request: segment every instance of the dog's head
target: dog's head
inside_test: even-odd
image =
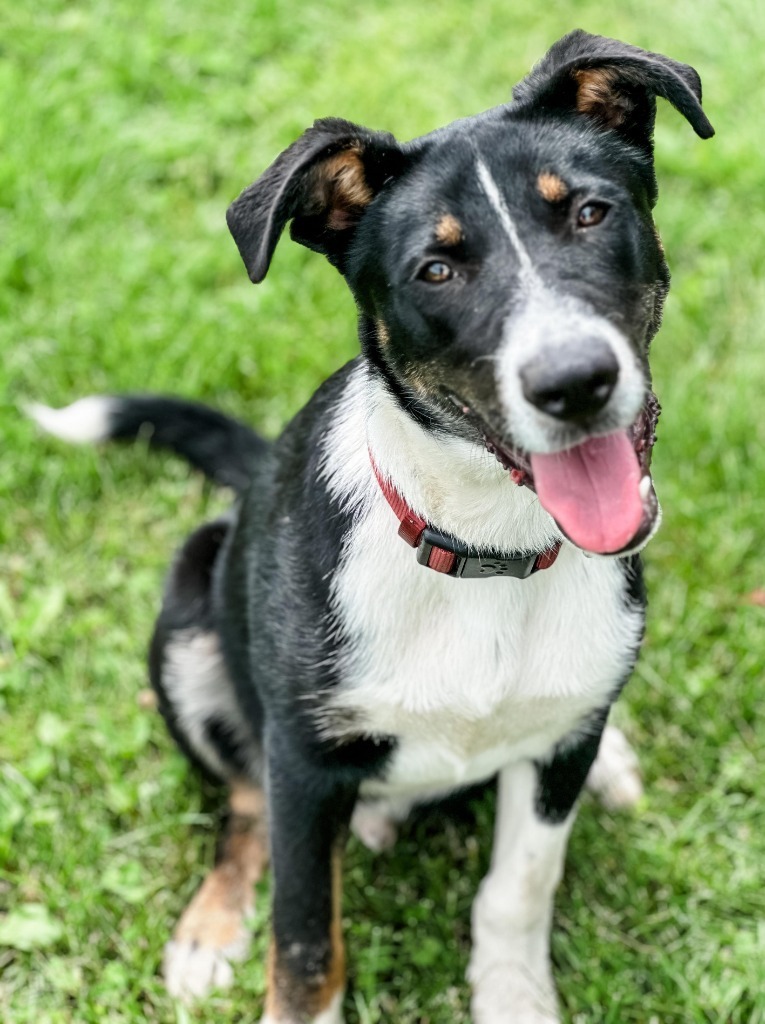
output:
[[[558,42],[513,93],[513,102],[402,145],[387,133],[372,132],[336,118],[318,121],[230,206],[227,220],[253,282],[263,280],[281,231],[290,220],[292,238],[324,254],[345,275],[360,308],[362,344],[367,356],[409,413],[432,429],[452,432],[488,447],[519,481],[531,486],[567,536],[585,550],[609,554],[635,549],[651,534],[659,511],[648,470],[658,407],[649,387],[648,347],[660,321],[669,275],[650,214],[656,198],[652,140],[657,95],[671,101],[704,139],[714,132],[700,106],[701,84],[693,68],[618,42],[576,31]]]

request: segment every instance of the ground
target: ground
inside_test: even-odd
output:
[[[704,143],[662,102],[656,136],[661,199],[656,216],[674,273],[673,289],[654,355],[655,386],[664,406],[654,471],[666,521],[649,550],[650,622],[645,653],[625,697],[621,720],[641,753],[648,796],[633,815],[612,815],[585,799],[557,903],[553,950],[566,1024],[758,1024],[765,1021],[765,743],[760,682],[765,658],[765,416],[765,305],[762,122],[763,20],[755,0],[648,0],[617,5],[556,0],[540,7],[509,0],[371,3],[137,0],[133,3],[0,0],[0,437],[0,1019],[13,1024],[250,1021],[258,1017],[264,985],[262,936],[232,989],[198,1010],[173,1005],[157,977],[162,945],[214,854],[215,807],[139,695],[145,686],[144,653],[169,553],[189,530],[227,502],[176,461],[133,449],[75,450],[41,437],[17,410],[29,398],[60,405],[84,394],[150,388],[207,400],[273,434],[330,371],[356,352],[352,303],[336,273],[312,253],[284,241],[265,285],[250,286],[222,218],[228,202],[315,117],[334,113],[407,138],[499,102],[553,40],[577,25],[670,54],[699,68],[716,139]],[[489,856],[491,793],[455,817],[427,816],[408,829],[394,853],[376,857],[351,843],[344,909],[350,956],[349,1024],[453,1024],[468,1021],[466,981],[470,903]]]

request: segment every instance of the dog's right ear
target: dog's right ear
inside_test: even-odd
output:
[[[404,165],[404,155],[392,135],[382,132],[373,132],[341,119],[329,118],[317,121],[232,203],[227,212],[227,222],[252,281],[257,284],[265,277],[278,240],[287,222],[292,220],[291,237],[325,256],[342,271],[344,255],[355,228],[367,207],[385,183],[400,172]]]
[[[695,70],[689,66],[666,57],[611,39],[576,30],[556,42],[527,77],[513,89],[514,110],[547,111],[570,111],[587,118],[595,128],[616,131],[629,142],[651,153],[657,95],[663,97],[684,115],[699,136],[706,139],[715,133],[701,106],[701,81]]]

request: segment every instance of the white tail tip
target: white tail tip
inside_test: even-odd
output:
[[[114,398],[103,396],[90,396],[81,399],[64,408],[54,409],[39,403],[29,403],[23,406],[25,412],[46,432],[71,443],[93,443],[106,440],[110,437],[110,429],[111,415],[116,403]]]

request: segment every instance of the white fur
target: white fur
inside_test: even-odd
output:
[[[192,628],[175,632],[166,647],[162,681],[183,732],[199,757],[224,779],[230,775],[230,769],[221,760],[214,745],[207,740],[205,725],[210,719],[225,720],[232,736],[240,741],[241,751],[254,753],[258,749],[245,723],[232,686],[227,675],[217,635]],[[248,766],[252,777],[258,778],[260,765],[254,763]]]
[[[380,556],[387,559],[391,552],[407,565],[415,556],[396,535],[396,521],[371,470],[370,451],[382,476],[390,477],[413,510],[426,517],[433,525],[456,536],[469,545],[484,550],[539,551],[562,538],[558,528],[530,490],[514,485],[508,474],[485,449],[454,436],[430,434],[412,420],[378,381],[373,380],[363,364],[357,366],[348,382],[346,393],[338,404],[335,424],[326,437],[322,474],[333,496],[357,516],[357,527],[376,516],[367,532],[379,535],[373,542],[385,546]],[[349,548],[355,545],[355,532],[346,540]]]
[[[44,431],[71,443],[93,443],[107,440],[110,435],[110,418],[115,406],[115,399],[105,396],[91,396],[80,399],[65,408],[54,409],[38,403],[30,403],[24,406],[24,410]]]
[[[621,730],[609,724],[604,731],[597,758],[591,768],[587,780],[587,786],[608,810],[625,810],[636,806],[644,794],[638,758]]]
[[[586,781],[586,787],[608,811],[620,811],[632,809],[639,803],[644,793],[638,757],[621,730],[609,724],[604,732],[597,757],[591,768]],[[352,832],[370,851],[379,853],[391,849],[398,839],[398,825],[407,819],[416,801],[399,796],[395,799],[358,800],[350,824]]]
[[[564,354],[567,349],[580,348],[583,342],[599,340],[607,345],[615,356],[619,369],[618,380],[606,407],[600,415],[600,434],[630,427],[637,417],[644,400],[647,384],[635,352],[621,331],[578,299],[541,286],[525,298],[521,307],[507,317],[503,341],[496,359],[498,392],[505,411],[509,433],[520,447],[532,452],[553,452],[584,440],[587,434],[544,413],[527,401],[523,394],[520,372],[523,366],[542,350]]]
[[[215,947],[187,940],[180,941],[172,940],[166,944],[163,959],[163,974],[168,992],[175,998],[190,1002],[207,996],[212,989],[228,989],[233,982],[233,970],[230,962],[243,960],[249,949],[249,935],[226,947]]]
[[[590,558],[565,543],[554,567],[527,580],[453,580],[417,565],[413,551],[397,535],[397,522],[372,474],[366,439],[382,472],[390,475],[411,506],[434,524],[474,546],[504,550],[541,550],[556,536],[554,525],[531,492],[520,488],[480,450],[463,442],[436,438],[413,423],[381,389],[370,385],[361,366],[348,384],[351,394],[366,391],[367,412],[350,396],[326,443],[324,473],[337,497],[356,507],[355,523],[331,591],[351,644],[345,663],[340,665],[341,684],[321,710],[326,734],[342,735],[333,711],[351,711],[366,733],[397,737],[399,746],[384,778],[367,781],[361,790],[366,797],[411,801],[428,798],[486,778],[514,760],[542,757],[563,737],[579,727],[588,712],[607,705],[616,683],[624,676],[640,632],[640,616],[623,607],[623,572],[616,561]]]
[[[521,270],[521,281],[528,286],[541,283],[528,251],[521,239],[515,224],[498,186],[485,163],[479,158],[476,163],[478,176],[481,187],[497,215],[518,257]]]
[[[506,769],[500,775],[496,829],[491,868],[483,882],[473,906],[473,947],[468,975],[473,987],[472,1018],[475,1024],[557,1024],[558,1016],[549,958],[549,939],[554,893],[562,874],[566,847],[574,816],[573,812],[564,823],[554,825],[541,822],[533,810],[537,774],[530,763],[522,763]]]
[[[386,801],[369,801],[359,800],[355,806],[350,825],[351,829],[358,839],[369,849],[374,852],[380,852],[390,849],[395,845],[398,835],[397,826]]]

